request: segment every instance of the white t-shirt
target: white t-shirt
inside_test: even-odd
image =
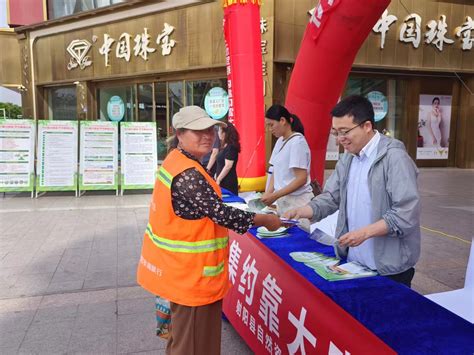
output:
[[[290,194],[291,195],[300,195],[307,192],[312,192],[310,184],[310,168],[311,156],[309,147],[304,136],[296,132],[293,137],[284,145],[283,137],[281,137],[277,140],[270,159],[270,164],[273,165],[274,190],[279,190],[290,184],[295,178],[293,168],[297,168],[306,169],[308,174],[306,184]]]

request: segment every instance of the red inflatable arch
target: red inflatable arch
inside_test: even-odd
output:
[[[331,123],[330,111],[337,102],[342,92],[356,54],[378,19],[389,4],[391,0],[321,0],[306,29],[291,77],[286,97],[286,107],[301,119],[305,127],[305,135],[311,150],[312,157],[311,166],[311,175],[321,183],[323,179],[326,150]]]

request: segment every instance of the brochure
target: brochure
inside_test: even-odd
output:
[[[273,214],[277,214],[277,212],[274,208],[267,206],[262,202],[260,198],[255,198],[257,199],[252,199],[248,201],[248,211],[256,213]]]
[[[361,265],[356,262],[350,262],[345,264],[328,266],[322,265],[314,267],[317,274],[329,281],[335,281],[353,279],[357,278],[368,277],[377,275],[377,273]]]
[[[293,252],[289,254],[295,261],[302,262],[307,266],[315,270],[316,273],[328,281],[332,281],[345,280],[364,277],[375,276],[377,273],[355,262],[351,262],[343,264],[339,264],[341,259],[327,256],[321,253],[313,252]]]

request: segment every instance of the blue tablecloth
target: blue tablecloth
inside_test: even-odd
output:
[[[222,193],[222,197],[223,201],[228,203],[231,202],[240,202],[245,203],[245,200],[242,198],[234,194],[228,190],[224,188],[221,188]]]
[[[301,263],[294,261],[288,254],[294,251],[312,251],[321,252],[327,255],[334,256],[333,248],[321,244],[309,238],[308,234],[296,227],[292,227],[289,231],[291,236],[287,238],[261,239],[262,243],[319,289],[396,351],[403,354],[474,354],[474,326],[468,322],[443,308],[407,287],[384,277],[380,276],[350,280],[329,282],[319,276],[310,268]],[[251,228],[249,232],[255,235],[257,230]]]

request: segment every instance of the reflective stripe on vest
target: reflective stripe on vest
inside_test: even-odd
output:
[[[228,237],[219,238],[201,241],[194,242],[190,242],[174,240],[164,238],[160,237],[153,233],[153,232],[149,223],[146,230],[146,233],[149,237],[156,247],[170,251],[174,252],[193,253],[197,253],[210,252],[218,250],[227,247],[228,241]]]
[[[160,167],[160,168],[158,171],[158,178],[167,188],[171,189],[171,185],[173,178],[173,176],[162,167]]]
[[[203,272],[203,276],[216,276],[223,272],[224,270],[224,261],[223,261],[216,266],[205,266]]]

